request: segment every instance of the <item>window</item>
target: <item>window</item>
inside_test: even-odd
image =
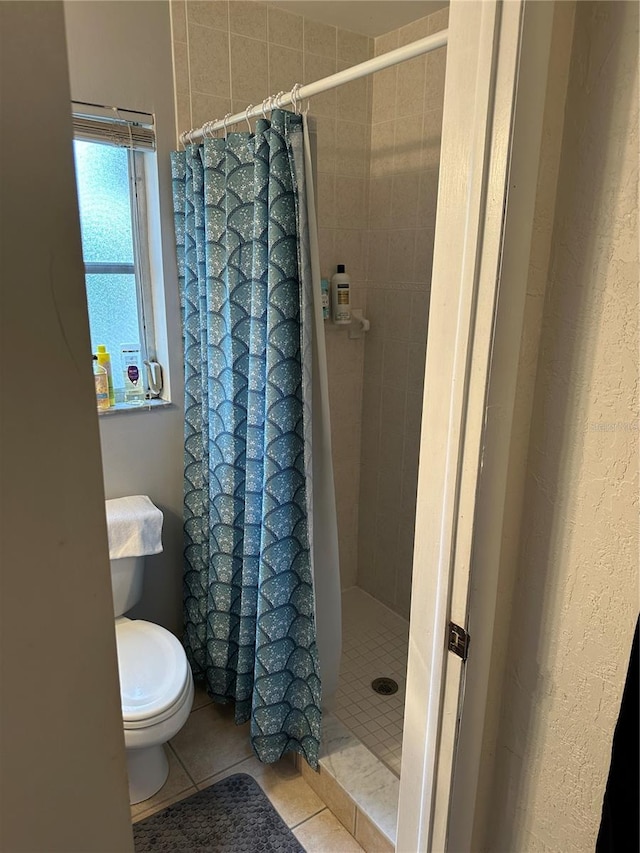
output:
[[[92,351],[96,353],[98,345],[104,344],[110,355],[116,403],[124,402],[126,368],[121,361],[121,348],[132,344],[139,348],[142,374],[148,392],[148,375],[141,362],[155,362],[145,181],[145,170],[151,165],[148,158],[154,158],[155,141],[152,116],[78,104],[73,104],[75,163]],[[150,394],[158,397],[157,380]],[[153,377],[156,381],[160,373],[154,371]]]

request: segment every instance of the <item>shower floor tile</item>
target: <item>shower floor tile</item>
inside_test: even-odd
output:
[[[357,586],[343,592],[342,602],[343,648],[339,681],[334,714],[363,744],[399,777],[400,770],[408,643],[408,622],[384,606]],[[381,677],[389,677],[398,683],[398,692],[391,695],[378,694],[371,688],[371,681]]]

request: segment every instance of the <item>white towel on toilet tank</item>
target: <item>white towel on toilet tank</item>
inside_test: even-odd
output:
[[[163,514],[146,495],[139,495],[105,500],[110,560],[156,554],[163,551],[161,538],[163,518]]]

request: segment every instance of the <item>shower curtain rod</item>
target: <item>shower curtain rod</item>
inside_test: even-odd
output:
[[[224,119],[207,122],[200,128],[181,133],[179,138],[182,145],[198,142],[218,130],[224,129],[245,120],[265,114],[267,110],[284,107],[293,103],[295,108],[301,101],[388,67],[427,53],[446,45],[448,40],[448,29],[437,33],[411,43],[309,84],[304,85],[296,84],[290,92],[268,97],[260,106],[249,105],[245,111],[233,115],[227,114]]]

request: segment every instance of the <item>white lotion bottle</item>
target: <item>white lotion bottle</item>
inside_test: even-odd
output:
[[[349,324],[351,320],[350,289],[350,277],[345,273],[345,264],[337,264],[337,271],[333,276],[331,280],[331,294],[332,316],[333,322],[338,325]]]

